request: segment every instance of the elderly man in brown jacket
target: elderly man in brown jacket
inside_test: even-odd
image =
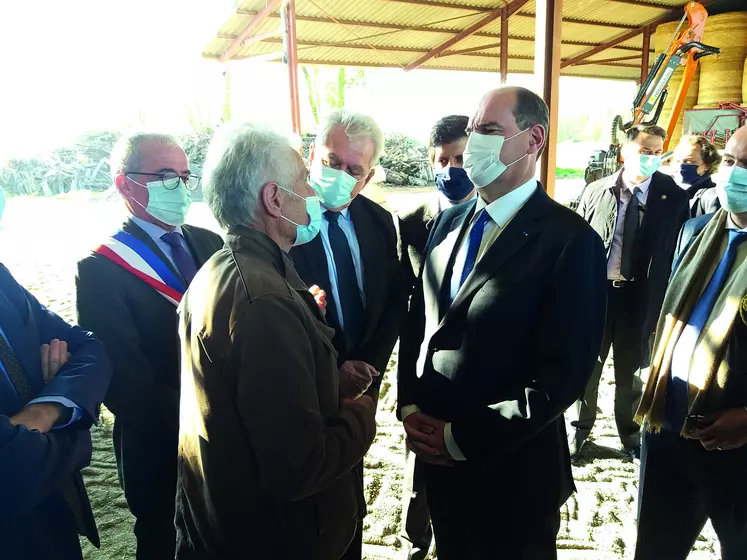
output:
[[[296,272],[287,254],[291,246],[307,242],[319,232],[320,203],[307,183],[307,170],[285,137],[247,124],[218,132],[210,148],[204,172],[206,200],[219,222],[228,230],[226,246],[207,262],[193,281],[180,306],[182,382],[176,525],[178,560],[258,558],[339,560],[354,535],[359,507],[353,468],[363,457],[375,436],[374,404],[368,396],[360,396],[370,383],[370,376],[352,398],[341,397],[336,352],[331,341],[334,332],[325,323],[323,311]]]

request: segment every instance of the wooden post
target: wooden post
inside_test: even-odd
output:
[[[292,128],[294,133],[300,136],[301,128],[298,71],[297,42],[295,12],[295,0],[287,0],[284,7],[285,14],[287,49],[287,58],[286,62],[288,66],[289,76],[289,84],[290,104]]]
[[[648,75],[649,69],[650,40],[651,34],[651,26],[646,26],[643,33],[642,55],[641,62],[641,75],[640,82],[643,83],[646,79]]]
[[[500,45],[500,67],[501,83],[506,85],[508,70],[508,41],[509,37],[508,24],[508,12],[506,7],[503,7],[501,11]]]
[[[539,173],[541,181],[549,196],[554,197],[557,150],[558,111],[559,105],[559,83],[561,59],[562,0],[536,0],[535,61],[534,72],[538,85],[538,89],[549,108],[549,122],[544,149],[540,162]]]

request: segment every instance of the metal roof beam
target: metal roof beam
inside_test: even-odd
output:
[[[265,7],[254,15],[254,16],[238,36],[232,42],[220,57],[219,60],[224,63],[231,59],[232,56],[241,49],[245,41],[249,39],[254,31],[274,10],[280,4],[281,0],[267,0]]]
[[[607,0],[607,1],[624,4],[641,7],[645,7],[658,9],[665,10],[671,10],[673,6],[655,2],[651,2],[646,0]]]
[[[621,61],[636,60],[640,59],[642,57],[639,55],[632,55],[634,56],[619,57],[602,59],[590,60],[589,59],[576,63],[575,66],[599,64],[603,65]],[[640,65],[629,65],[629,66],[638,68]]]
[[[430,59],[440,54],[452,46],[490,23],[496,19],[500,18],[502,13],[508,18],[521,8],[529,0],[515,0],[500,8],[494,10],[489,13],[483,18],[457,34],[453,37],[433,49],[410,64],[405,67],[405,71],[409,71],[417,68]]]
[[[386,29],[397,31],[413,31],[446,34],[456,34],[462,30],[451,28],[442,29],[424,26],[405,26],[398,24],[337,19],[337,21],[324,17],[296,15],[296,21],[315,23],[339,24],[351,27],[360,27]],[[563,40],[562,43],[569,45],[593,47],[601,45],[601,43],[567,40]],[[472,36],[499,39],[500,33],[481,32],[477,31]],[[513,35],[509,35],[508,39],[535,43],[535,38]],[[235,11],[239,15],[257,15],[256,11],[239,8]],[[615,48],[640,52],[638,47],[620,45]],[[234,39],[237,35],[218,33],[216,37],[224,39]],[[279,14],[272,13],[270,18],[280,18]]]
[[[614,47],[620,43],[644,33],[649,27],[652,31],[660,24],[680,20],[685,13],[683,7],[671,9],[666,13],[645,23],[639,27],[635,29],[620,35],[585,52],[566,60],[561,65],[561,69],[573,65],[605,50]],[[699,0],[704,7],[713,2],[715,0]]]
[[[436,2],[428,0],[386,0],[390,2],[405,3],[409,4],[440,8],[459,9],[470,11],[487,13],[492,12],[495,8],[488,6],[478,6],[474,5],[458,4],[447,2]],[[608,22],[596,20],[582,20],[574,18],[567,18],[563,17],[563,22],[568,23],[573,23],[625,29],[633,29],[634,26],[620,23]],[[531,18],[535,18],[536,14],[525,12],[519,12],[515,15]],[[668,9],[667,6],[662,9]]]

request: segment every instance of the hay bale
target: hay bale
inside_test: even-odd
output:
[[[743,105],[747,105],[747,59],[746,57],[744,64],[742,83],[742,101]]]
[[[720,103],[742,103],[743,98],[742,91],[741,77],[744,71],[744,62],[747,55],[747,12],[733,12],[709,17],[706,23],[703,42],[721,49],[721,54],[708,56],[701,60],[701,77],[698,98],[696,108],[704,108],[713,107]]]

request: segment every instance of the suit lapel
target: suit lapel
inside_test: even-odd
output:
[[[310,286],[316,284],[328,294],[330,303],[332,299],[331,285],[328,269],[327,257],[323,246],[321,234],[319,234],[310,242],[302,246],[292,249],[290,255],[296,269],[300,276],[306,284]],[[339,320],[336,314],[335,304],[328,304],[326,311],[326,321],[339,332]]]
[[[369,213],[365,211],[360,201],[356,200],[349,206],[350,215],[355,231],[361,255],[361,260],[363,268],[363,286],[366,297],[365,314],[365,327],[363,337],[364,342],[373,332],[377,324],[384,302],[385,296],[386,282],[382,281],[381,274],[385,269],[386,263],[382,262],[380,258],[386,251],[378,245],[380,237],[376,232],[376,227]]]
[[[178,270],[173,266],[171,262],[150,236],[131,220],[126,220],[121,229],[145,243],[154,253],[170,270],[184,284],[184,279]]]
[[[210,257],[212,257],[212,252],[206,253],[204,244],[199,242],[197,231],[193,230],[191,226],[185,225],[182,228],[182,232],[185,240],[195,259],[197,268],[201,268]]]
[[[40,367],[40,347],[41,343],[38,339],[38,335],[34,318],[30,311],[28,301],[21,290],[18,295],[23,298],[23,304],[26,308],[21,312],[8,298],[4,292],[0,291],[0,325],[13,352],[23,368],[31,387],[34,392],[38,391],[41,380]]]
[[[543,189],[538,187],[534,194],[507,225],[476,265],[473,271],[467,279],[449,308],[443,316],[440,327],[463,305],[471,300],[474,294],[532,239],[542,230],[538,220],[546,211],[550,200]]]
[[[444,224],[444,228],[449,230],[441,242],[433,246],[426,258],[424,280],[434,287],[433,293],[436,295],[439,309],[443,309],[447,304],[447,296],[451,280],[451,273],[457,247],[459,247],[475,208],[476,202],[463,205],[458,213],[453,216],[450,224]]]

